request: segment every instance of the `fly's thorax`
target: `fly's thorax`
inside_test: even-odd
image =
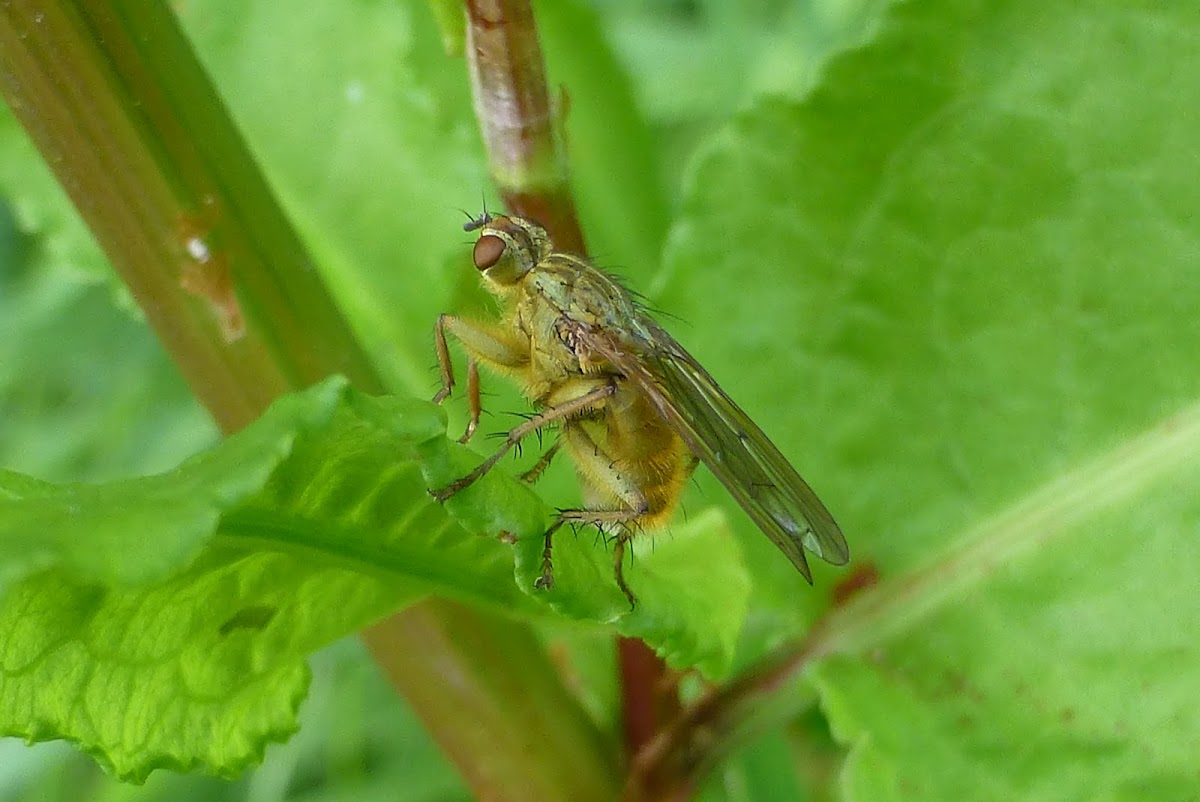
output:
[[[592,356],[579,333],[599,329],[611,315],[607,292],[595,280],[595,274],[583,260],[564,254],[553,254],[535,267],[521,282],[522,316],[536,355],[541,354],[550,362],[570,373],[594,375],[607,372],[608,364]]]
[[[524,282],[524,291],[556,318],[568,316],[577,295],[577,273],[570,269],[571,265],[559,259],[552,259],[539,264],[533,273],[527,276]]]
[[[546,297],[535,289],[532,281],[528,279],[512,289],[512,302],[506,306],[513,312],[509,322],[512,329],[528,342],[528,367],[523,371],[524,395],[536,404],[545,404],[550,396],[571,380],[588,373],[569,342],[562,336],[561,315],[557,307],[547,301]]]
[[[631,295],[612,278],[583,259],[567,254],[553,254],[537,266],[527,279],[531,292],[538,294],[558,314],[558,332],[584,363],[594,360],[587,346],[586,332],[603,332],[607,337],[630,342],[646,339],[643,317]]]
[[[546,272],[556,272],[569,278],[560,304],[566,316],[579,322],[620,331],[628,327],[638,316],[637,306],[627,291],[611,277],[587,261],[573,256],[554,254],[542,263]]]

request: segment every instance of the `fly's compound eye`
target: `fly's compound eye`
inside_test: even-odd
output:
[[[473,250],[473,258],[474,264],[478,270],[484,271],[495,265],[500,259],[506,247],[505,241],[499,237],[488,234],[480,237],[475,244]]]

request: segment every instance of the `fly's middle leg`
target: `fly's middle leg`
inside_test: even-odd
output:
[[[544,535],[542,573],[535,583],[535,588],[546,589],[553,587],[552,546],[552,535],[566,523],[588,524],[596,526],[604,533],[616,529],[614,552],[614,574],[617,585],[630,604],[630,610],[636,608],[636,597],[624,580],[623,563],[626,546],[636,533],[638,521],[646,515],[645,508],[626,510],[564,510]]]
[[[535,464],[521,475],[521,480],[526,483],[531,484],[537,481],[549,466],[554,458],[560,450],[562,444],[561,440],[556,440],[541,456]]]
[[[470,473],[441,489],[436,491],[431,491],[431,495],[440,502],[444,501],[474,483],[494,467],[496,463],[527,436],[549,424],[588,413],[600,405],[615,392],[615,384],[607,381],[573,398],[560,402],[541,411],[510,431],[501,447]]]

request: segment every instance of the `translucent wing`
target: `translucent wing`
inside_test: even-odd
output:
[[[657,410],[726,488],[761,529],[811,583],[811,576],[804,549],[837,566],[848,562],[849,552],[845,539],[830,512],[765,434],[681,345],[648,318],[642,318],[642,326],[650,338],[619,342],[606,332],[589,329],[578,333],[579,342],[603,357],[650,399]]]

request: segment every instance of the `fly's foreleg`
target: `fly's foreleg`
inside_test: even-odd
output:
[[[525,437],[551,423],[588,413],[600,405],[615,392],[615,383],[606,382],[576,397],[561,401],[543,410],[509,432],[500,448],[470,473],[440,490],[431,492],[434,498],[441,502],[468,487],[484,475],[517,444]]]
[[[432,399],[435,404],[439,404],[450,396],[454,383],[453,366],[446,338],[445,329],[446,322],[451,316],[444,314],[438,316],[435,326],[434,336],[435,350],[437,355],[442,386]]]
[[[458,442],[465,443],[470,440],[478,427],[481,411],[478,365],[480,361],[505,369],[519,369],[529,363],[528,344],[500,329],[470,322],[448,314],[439,315],[435,328],[434,337],[442,386],[432,400],[437,404],[449,397],[455,385],[453,366],[448,346],[447,331],[462,344],[468,355],[466,387],[467,391],[468,423],[465,432]]]

